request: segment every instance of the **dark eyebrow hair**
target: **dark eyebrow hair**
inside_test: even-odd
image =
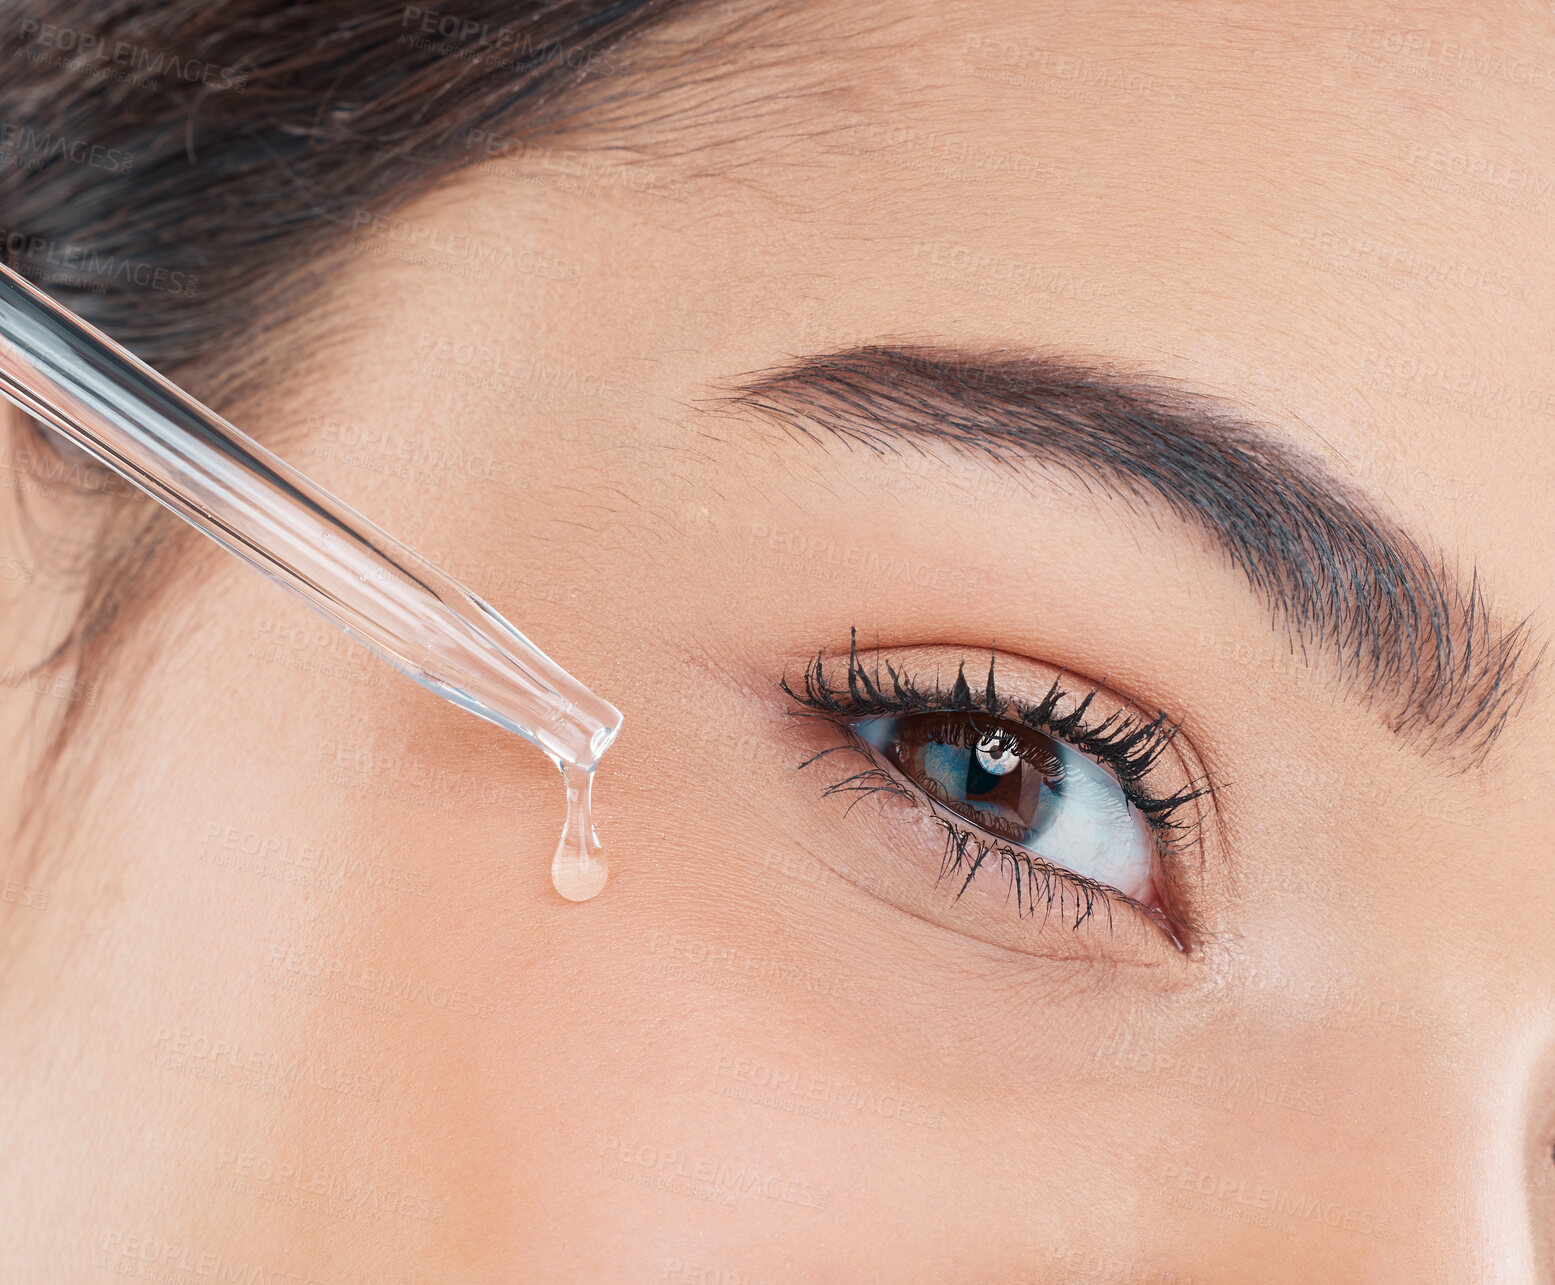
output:
[[[1509,624],[1496,619],[1473,570],[1465,580],[1318,460],[1209,397],[1153,381],[1045,357],[871,345],[794,361],[744,378],[711,404],[718,409],[752,411],[805,441],[846,443],[882,454],[942,442],[994,466],[1047,465],[1135,504],[1164,505],[1182,520],[1208,533],[1286,627],[1292,651],[1324,646],[1339,658],[1342,680],[1407,743],[1464,767],[1479,763],[1521,702],[1544,653],[1534,646],[1530,618]]]

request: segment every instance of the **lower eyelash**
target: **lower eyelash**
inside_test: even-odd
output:
[[[1074,918],[1070,929],[1078,929],[1092,914],[1098,902],[1105,908],[1110,932],[1112,898],[1122,894],[998,840],[991,840],[936,815],[934,820],[946,830],[946,848],[941,862],[940,881],[965,869],[965,876],[956,898],[962,895],[989,856],[999,856],[1001,871],[1006,871],[1017,902],[1017,913],[1034,917],[1039,899],[1044,907],[1044,925],[1057,903],[1061,918],[1067,919],[1064,909],[1065,893],[1073,896]],[[976,847],[976,856],[969,859],[966,854],[969,847]],[[1025,880],[1024,899],[1022,893],[1022,876]]]
[[[1053,864],[1036,855],[952,821],[934,801],[900,783],[877,759],[849,723],[830,719],[848,740],[810,757],[798,766],[800,771],[840,750],[858,752],[871,766],[823,789],[823,797],[853,793],[847,812],[870,794],[897,795],[926,813],[946,834],[937,883],[962,874],[954,899],[959,900],[990,857],[998,856],[1000,870],[1006,873],[1017,902],[1017,914],[1034,917],[1039,903],[1044,907],[1044,925],[1056,905],[1063,920],[1067,921],[1066,898],[1073,901],[1073,929],[1077,929],[1094,914],[1098,901],[1105,909],[1110,932],[1112,899],[1131,900],[1118,891]]]

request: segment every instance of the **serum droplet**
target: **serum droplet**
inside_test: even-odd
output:
[[[571,901],[585,901],[597,895],[604,887],[608,877],[608,867],[592,824],[591,799],[593,771],[565,764],[562,771],[566,787],[567,803],[566,821],[553,861],[552,871],[553,885],[561,896]]]

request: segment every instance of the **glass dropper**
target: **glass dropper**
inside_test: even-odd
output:
[[[621,728],[622,714],[561,668],[485,601],[330,494],[93,327],[0,264],[0,394],[52,428],[237,556],[291,591],[327,619],[432,692],[536,744],[573,781],[592,771]]]

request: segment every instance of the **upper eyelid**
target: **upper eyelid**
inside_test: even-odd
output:
[[[982,686],[981,709],[987,713],[1017,722],[1063,743],[1098,762],[1116,777],[1126,796],[1147,815],[1155,829],[1157,815],[1172,816],[1202,796],[1214,800],[1214,786],[1206,774],[1165,799],[1139,788],[1139,782],[1151,773],[1160,757],[1175,743],[1181,723],[1168,723],[1164,711],[1151,720],[1121,704],[1089,727],[1084,720],[1103,689],[1094,683],[1082,697],[1063,686],[1068,669],[1060,669],[1037,704],[998,698],[995,681],[997,651],[990,648],[988,679]],[[841,702],[825,674],[823,649],[805,669],[803,696],[791,688],[785,675],[779,686],[794,700],[814,711],[848,717],[899,715],[908,712],[973,712],[978,700],[966,679],[964,659],[949,694],[940,689],[927,693],[877,649],[873,676],[858,660],[856,628],[851,632],[848,656],[848,703]],[[890,699],[879,676],[882,663],[890,683]]]

